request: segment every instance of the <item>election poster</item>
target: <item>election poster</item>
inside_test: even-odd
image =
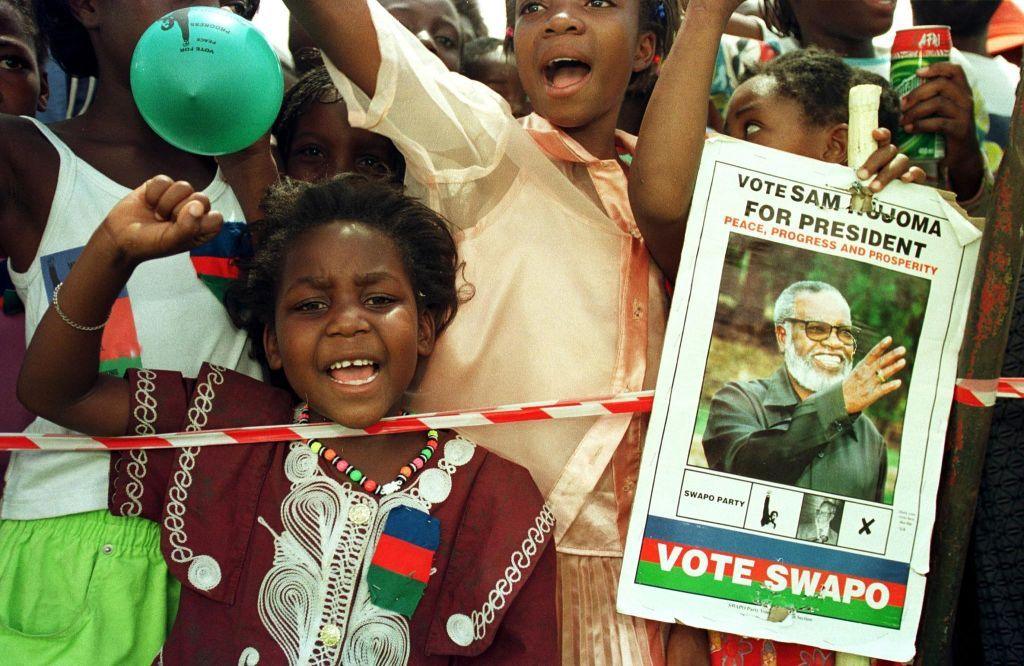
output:
[[[897,661],[911,660],[927,579],[931,534],[947,423],[981,232],[935,189],[896,182],[874,197],[870,212],[850,211],[853,170],[723,138],[705,145],[674,296],[619,586],[619,612],[658,620]]]

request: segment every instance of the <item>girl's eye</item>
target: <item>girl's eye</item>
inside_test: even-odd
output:
[[[610,7],[614,5],[608,0],[588,0],[587,6],[594,7]]]
[[[377,157],[372,155],[363,155],[356,159],[354,166],[357,172],[376,177],[391,177],[391,169],[384,161]]]
[[[247,0],[221,0],[220,4],[221,8],[232,12],[251,20],[255,13],[255,10]]]
[[[317,312],[326,309],[328,305],[324,302],[319,300],[309,300],[298,303],[294,308],[296,311],[303,312]]]
[[[0,58],[0,68],[8,70],[13,70],[18,71],[28,69],[29,65],[24,59],[16,56],[4,56]]]
[[[544,7],[538,2],[525,2],[521,7],[519,13],[520,15],[524,15],[532,13],[539,11]]]
[[[367,297],[364,301],[365,305],[372,308],[385,308],[391,305],[397,301],[394,297],[386,295],[379,294]]]
[[[326,153],[320,145],[316,144],[306,144],[293,151],[295,155],[311,158],[321,159],[326,157]]]
[[[441,46],[447,49],[451,49],[456,48],[456,44],[455,40],[449,37],[445,36],[437,36],[434,41]]]
[[[754,123],[747,123],[744,127],[744,138],[749,139],[755,134],[761,131],[762,127]]]

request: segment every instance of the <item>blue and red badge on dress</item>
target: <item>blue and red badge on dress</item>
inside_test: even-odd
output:
[[[190,251],[190,258],[198,277],[223,304],[227,288],[239,278],[240,272],[237,263],[238,259],[252,257],[251,238],[246,224],[241,222],[224,222],[220,231],[214,239]]]
[[[367,574],[370,598],[374,605],[411,618],[423,595],[431,572],[434,555],[439,544],[440,530],[440,521],[423,511],[406,506],[401,506],[390,511]]]

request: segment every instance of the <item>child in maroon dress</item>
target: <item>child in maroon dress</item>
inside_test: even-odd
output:
[[[113,463],[110,508],[114,514],[138,513],[162,524],[162,551],[183,589],[178,617],[161,655],[165,663],[443,664],[477,659],[489,663],[557,663],[554,549],[547,547],[554,521],[528,473],[453,433],[430,433],[242,446],[150,451],[146,465],[125,456]],[[405,392],[458,305],[456,249],[442,218],[388,185],[348,176],[321,184],[283,184],[268,197],[265,237],[244,281],[237,286],[231,304],[272,370],[284,372],[290,392],[208,364],[194,381],[172,372],[137,369],[121,380],[97,373],[100,326],[134,267],[148,259],[181,251],[210,239],[222,221],[188,184],[158,176],[136,190],[110,212],[57,292],[28,349],[19,394],[35,411],[76,430],[101,435],[139,434],[277,424],[323,417],[360,429],[402,410]]]

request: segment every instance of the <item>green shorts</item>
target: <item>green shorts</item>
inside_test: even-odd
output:
[[[181,586],[168,572],[159,548],[160,525],[144,519],[115,517],[103,510],[38,520],[0,520],[0,653],[7,664],[149,664],[159,652],[176,614]]]

